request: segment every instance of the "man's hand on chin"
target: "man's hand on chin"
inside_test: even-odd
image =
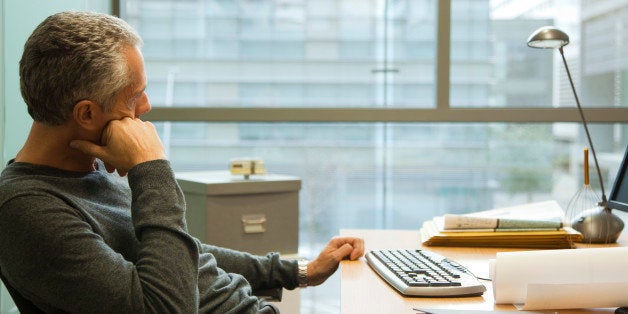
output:
[[[103,161],[108,172],[116,171],[122,176],[126,175],[131,168],[138,164],[148,161],[166,158],[163,146],[154,126],[151,122],[141,120],[137,118],[126,117],[119,120],[114,120],[110,121],[103,131],[100,145],[84,140],[74,140],[69,143],[70,147],[77,149],[86,154],[99,159]]]

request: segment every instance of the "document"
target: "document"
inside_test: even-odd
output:
[[[619,307],[628,305],[628,263],[628,247],[614,247],[612,248],[592,248],[568,250],[554,250],[498,253],[495,259],[490,262],[490,270],[496,304],[515,304],[519,309],[532,310]]]
[[[515,230],[519,231],[532,230],[557,230],[561,228],[563,224],[559,221],[545,220],[536,220],[514,219],[503,218],[481,217],[466,215],[461,215],[445,214],[443,225],[445,231],[504,231]]]

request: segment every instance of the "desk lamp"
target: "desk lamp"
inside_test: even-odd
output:
[[[563,47],[569,43],[569,36],[559,29],[552,26],[545,26],[538,29],[531,34],[527,41],[527,45],[532,48],[558,49],[561,55],[575,99],[594,160],[602,194],[601,202],[597,204],[598,208],[592,212],[586,212],[575,218],[572,223],[572,227],[582,233],[584,241],[590,243],[615,243],[624,226],[623,221],[611,212],[611,209],[607,205],[607,200],[603,184],[601,173],[598,162],[593,143],[591,139],[586,120],[576,92],[572,78],[563,51]]]

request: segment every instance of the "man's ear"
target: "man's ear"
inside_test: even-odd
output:
[[[98,104],[93,101],[89,100],[82,100],[77,102],[73,110],[73,118],[77,124],[85,129],[89,130],[93,130],[97,129],[101,127],[98,122],[100,121],[100,116],[102,113],[102,108]]]

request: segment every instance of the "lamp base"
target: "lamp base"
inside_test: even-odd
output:
[[[575,218],[571,224],[572,228],[580,232],[583,236],[583,242],[588,243],[615,243],[624,227],[624,222],[619,217],[612,213],[610,209],[602,208],[584,212],[579,216]]]

